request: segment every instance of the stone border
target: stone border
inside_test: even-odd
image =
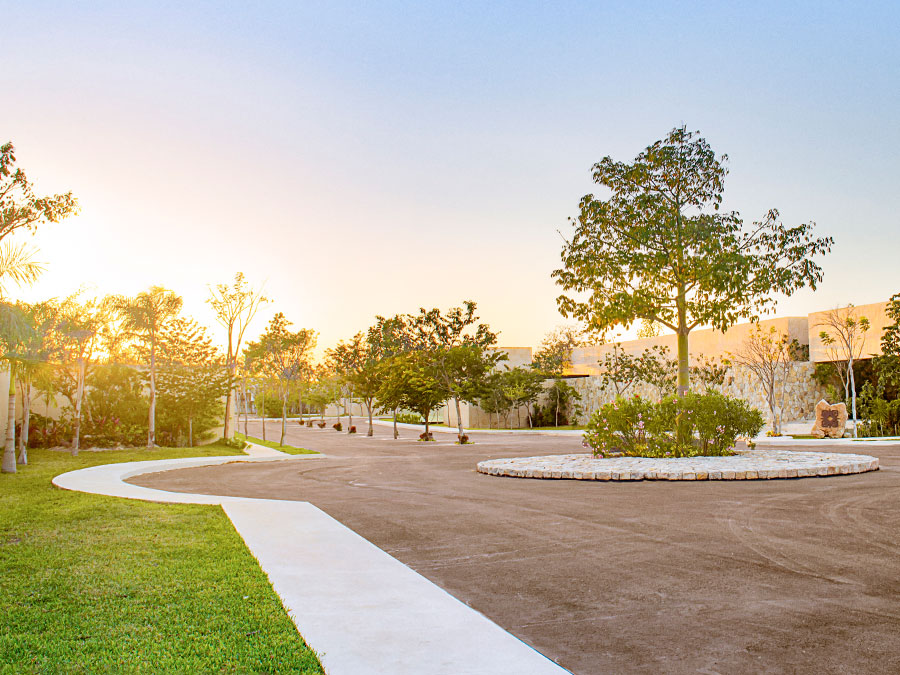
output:
[[[840,453],[806,452],[768,449],[747,451],[728,457],[701,457],[662,459],[658,458],[627,457],[596,459],[587,454],[554,455],[487,460],[477,463],[477,471],[488,475],[524,478],[614,481],[664,480],[675,481],[716,480],[747,480],[812,477],[851,474],[879,470],[879,460],[873,456]]]

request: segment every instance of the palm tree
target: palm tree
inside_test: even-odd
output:
[[[23,361],[22,346],[33,332],[33,328],[29,324],[27,316],[20,308],[5,302],[0,302],[0,346],[3,352],[1,358],[7,362],[9,371],[9,383],[6,437],[2,460],[2,473],[16,473],[15,438],[16,380],[18,365]]]
[[[132,298],[119,298],[116,304],[125,328],[138,336],[149,350],[150,400],[148,422],[148,449],[155,446],[156,372],[156,351],[160,333],[167,321],[178,314],[184,301],[172,291],[159,286],[154,286]]]

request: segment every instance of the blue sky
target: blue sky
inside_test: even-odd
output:
[[[16,143],[20,162],[43,192],[70,189],[82,200],[82,216],[43,231],[36,240],[50,269],[28,297],[58,295],[82,283],[102,292],[135,292],[157,282],[184,294],[188,310],[212,327],[203,299],[207,284],[227,280],[237,269],[266,284],[273,312],[281,310],[298,325],[318,329],[325,346],[368,326],[373,316],[474,299],[505,345],[534,345],[558,322],[550,273],[559,263],[560,235],[583,194],[592,190],[589,167],[606,154],[626,161],[677,124],[700,130],[717,151],[730,156],[725,203],[753,221],[775,206],[788,223],[813,220],[836,241],[818,293],[804,291],[780,303],[778,315],[801,314],[841,304],[881,301],[900,289],[897,267],[900,226],[900,81],[900,4],[894,3],[228,3],[28,3],[7,11],[0,137]]]

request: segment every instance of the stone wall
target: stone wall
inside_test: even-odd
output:
[[[794,362],[793,371],[786,385],[786,395],[787,403],[784,410],[783,422],[787,423],[812,419],[815,406],[818,401],[826,396],[825,390],[814,381],[812,376],[815,366],[810,362]],[[765,419],[770,423],[770,415],[763,388],[754,375],[743,366],[733,366],[729,370],[725,383],[720,389],[724,394],[745,400],[763,413]],[[606,403],[612,402],[615,398],[615,391],[611,388],[603,389],[601,385],[602,378],[597,375],[566,380],[582,395],[581,407],[583,412],[578,420],[580,424],[585,424],[593,412]],[[654,387],[645,384],[627,390],[626,395],[638,394],[648,398],[658,398],[659,394]]]

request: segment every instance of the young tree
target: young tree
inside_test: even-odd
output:
[[[584,333],[580,328],[573,326],[559,326],[552,331],[546,334],[542,342],[541,347],[534,355],[532,367],[543,372],[552,377],[560,377],[567,368],[571,367],[572,350],[585,344]]]
[[[519,367],[502,372],[502,390],[505,397],[515,409],[517,414],[517,426],[521,426],[519,411],[521,406],[525,405],[530,428],[532,425],[532,414],[531,407],[543,390],[543,382],[545,378],[543,373],[528,368]]]
[[[480,318],[475,315],[476,303],[466,300],[463,307],[456,307],[443,314],[437,308],[430,310],[420,309],[419,315],[410,318],[413,346],[433,361],[436,375],[445,393],[444,400],[453,399],[457,417],[458,434],[461,439],[465,434],[462,422],[460,401],[475,401],[483,378],[495,367],[498,362],[507,358],[506,354],[488,349],[497,343],[497,335],[491,331],[487,324],[477,323]]]
[[[844,387],[845,400],[850,399],[853,423],[853,436],[857,438],[857,400],[854,367],[854,362],[860,359],[865,345],[865,337],[871,325],[866,317],[856,317],[855,307],[851,304],[844,308],[837,308],[827,311],[818,326],[824,328],[819,335],[829,354],[832,363]]]
[[[156,445],[155,430],[156,404],[156,360],[159,337],[167,322],[176,316],[184,303],[181,298],[171,291],[159,286],[153,286],[149,289],[132,298],[118,298],[115,304],[126,329],[131,331],[142,343],[145,351],[149,356],[149,371],[150,399],[149,403],[147,447],[152,448]]]
[[[292,323],[287,320],[283,313],[279,312],[272,319],[257,343],[248,344],[247,355],[254,361],[259,364],[263,372],[278,384],[278,389],[282,404],[281,435],[280,444],[284,446],[288,400],[294,385],[301,376],[302,371],[309,368],[309,354],[315,346],[317,339],[316,331],[306,329],[293,332],[287,329]]]
[[[731,355],[734,364],[746,367],[758,379],[765,395],[769,410],[774,435],[781,435],[781,428],[786,400],[786,388],[790,381],[793,370],[793,355],[796,349],[796,341],[772,327],[767,331],[757,324],[739,350]]]
[[[424,419],[426,438],[429,431],[431,413],[446,400],[445,391],[439,378],[439,373],[431,355],[424,351],[416,350],[392,357],[383,375],[377,398],[384,405],[396,408],[404,407],[417,413]]]
[[[675,331],[678,341],[678,369],[677,390],[680,396],[689,390],[688,336],[691,330],[704,324],[723,331],[742,318],[750,318],[775,307],[777,292],[787,295],[807,285],[814,289],[822,277],[822,270],[812,259],[831,250],[832,238],[813,238],[814,223],[785,227],[773,208],[762,221],[747,228],[738,213],[720,211],[726,168],[705,140],[680,126],[639,154],[631,165],[606,157],[593,166],[593,180],[612,192],[606,200],[588,194],[581,200],[579,217],[571,220],[575,232],[562,250],[563,267],[552,273],[560,287],[576,294],[557,298],[561,314],[583,320],[590,329],[604,331],[617,324],[628,326],[638,318],[654,322]]]
[[[376,316],[376,324],[368,329],[367,341],[378,360],[377,371],[377,391],[376,398],[384,411],[391,411],[393,420],[393,436],[396,440],[399,436],[397,424],[397,414],[400,403],[396,403],[396,396],[391,398],[396,392],[390,392],[385,387],[385,379],[393,363],[393,358],[402,354],[408,353],[413,347],[413,339],[410,316],[396,315],[390,318]]]
[[[233,437],[232,418],[235,372],[237,365],[237,356],[240,352],[246,329],[255,316],[261,304],[269,301],[262,294],[262,288],[254,289],[245,281],[243,273],[237,272],[231,285],[219,284],[210,289],[210,296],[207,300],[215,312],[218,321],[227,331],[226,369],[228,373],[227,394],[225,410],[224,430],[223,434],[226,439]]]
[[[382,343],[378,340],[378,333],[370,328],[366,334],[358,333],[350,340],[346,342],[342,341],[333,349],[328,352],[329,357],[334,364],[335,370],[346,379],[353,391],[366,404],[368,419],[368,427],[367,436],[373,436],[373,413],[384,370],[380,366],[384,356],[381,352]]]
[[[557,428],[560,424],[560,415],[565,414],[570,404],[576,401],[581,401],[581,395],[570,385],[564,379],[556,378],[550,388],[546,391],[549,403],[552,407],[554,411],[554,421]],[[578,408],[576,404],[575,408],[577,415]]]
[[[501,413],[508,413],[511,407],[511,403],[504,394],[504,381],[503,372],[499,371],[494,371],[487,376],[482,385],[478,400],[478,406],[489,414],[489,428],[492,428],[492,415],[496,413],[498,421],[498,429],[501,425],[500,417]]]

